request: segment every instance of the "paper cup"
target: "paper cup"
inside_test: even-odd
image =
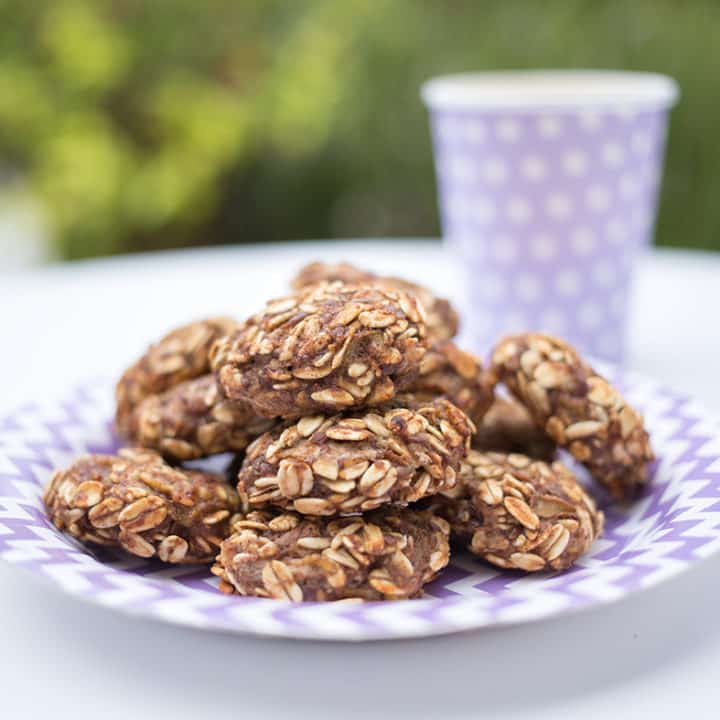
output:
[[[464,340],[482,354],[503,334],[523,330],[540,330],[563,336],[585,353],[618,362],[623,358],[630,286],[635,258],[652,239],[669,109],[678,97],[677,85],[668,77],[646,73],[583,71],[539,71],[466,74],[436,78],[424,84],[421,95],[430,110],[443,234],[457,262],[464,300],[462,309]]]

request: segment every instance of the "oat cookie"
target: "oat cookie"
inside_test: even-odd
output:
[[[270,302],[262,312],[250,319],[232,335],[217,343],[213,349],[212,364],[223,392],[232,400],[250,402],[259,415],[293,417],[322,412],[334,412],[352,406],[381,404],[409,385],[415,378],[426,350],[423,308],[417,300],[401,292],[369,286],[354,286],[332,283],[312,287],[295,295]]]
[[[127,439],[137,445],[158,450],[166,457],[174,460],[185,461],[223,452],[243,450],[256,437],[270,429],[275,424],[273,420],[257,416],[248,403],[227,400],[220,394],[214,375],[205,375],[181,383],[160,394],[148,396],[132,411]]]
[[[500,342],[493,353],[493,364],[497,375],[530,411],[538,425],[560,446],[568,449],[573,456],[587,467],[591,474],[617,498],[630,498],[648,479],[648,463],[654,457],[641,415],[625,401],[618,391],[581,359],[573,348],[563,341],[544,334],[528,333],[507,338]]]
[[[597,510],[593,499],[584,491],[571,471],[559,462],[550,464],[517,454],[483,453],[472,450],[463,464],[456,488],[432,499],[431,508],[449,522],[453,539],[496,566],[527,571],[567,569],[587,550],[603,530],[604,514]]]
[[[479,450],[526,454],[535,459],[551,460],[555,454],[556,446],[552,439],[535,423],[527,408],[512,397],[496,397],[494,401],[477,426],[477,432],[472,441],[472,446]]]
[[[367,511],[388,503],[405,504],[453,486],[461,461],[465,456],[474,427],[465,414],[446,400],[440,399],[411,409],[394,407],[347,411],[331,416],[318,415],[304,417],[296,423],[261,436],[249,446],[238,480],[238,492],[252,509],[270,504],[309,515],[333,515]]]
[[[195,322],[176,328],[147,350],[145,354],[123,373],[116,387],[116,426],[123,436],[128,434],[132,411],[145,397],[163,392],[183,381],[209,373],[209,353],[211,345],[220,337],[231,332],[239,323],[229,318],[218,317]]]
[[[224,538],[229,534],[231,517],[239,508],[238,496],[222,477],[203,472],[177,469],[169,466],[154,451],[140,450],[121,451],[121,456],[99,455],[85,455],[76,460],[69,468],[55,473],[45,491],[44,500],[49,517],[57,528],[86,543],[120,547],[132,554],[146,558],[155,556],[167,563],[202,563],[211,562]]]
[[[479,359],[469,353],[462,350],[450,340],[433,344],[422,360],[418,377],[408,391],[409,396],[422,401],[428,401],[438,397],[445,397],[466,413],[478,427],[493,400],[494,377],[484,369]]]
[[[414,295],[424,306],[427,316],[427,332],[430,339],[438,341],[450,339],[457,334],[460,318],[447,299],[436,297],[431,291],[424,287],[400,278],[379,276],[367,271],[362,270],[348,263],[330,264],[314,262],[302,268],[292,281],[292,288],[299,289],[327,281],[338,281],[350,284],[361,284],[371,282],[381,287],[401,290]]]
[[[295,513],[253,512],[233,525],[234,534],[224,541],[213,572],[221,578],[221,590],[246,595],[296,601],[330,601],[347,599],[378,600],[412,598],[446,566],[449,558],[448,523],[430,513],[392,508],[375,511],[366,515],[335,519],[307,518]]]

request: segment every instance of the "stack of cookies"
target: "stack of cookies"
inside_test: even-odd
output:
[[[346,264],[313,263],[297,274],[291,296],[270,301],[261,312],[241,323],[225,317],[196,322],[167,334],[124,373],[117,386],[116,430],[131,445],[114,456],[85,456],[52,478],[44,499],[55,526],[84,542],[120,547],[133,554],[172,563],[211,563],[224,592],[301,601],[401,599],[415,597],[448,564],[451,541],[498,567],[527,571],[564,570],[586,551],[602,530],[604,516],[570,469],[555,459],[558,448],[568,451],[616,498],[630,499],[646,481],[651,451],[641,416],[564,341],[534,333],[503,339],[495,349],[489,367],[453,344],[459,318],[448,302],[402,279],[379,277]],[[187,462],[223,453],[234,453],[226,477],[188,466]]]

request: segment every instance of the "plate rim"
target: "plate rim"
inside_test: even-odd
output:
[[[638,580],[615,595],[600,597],[588,595],[569,606],[549,606],[519,617],[476,614],[485,603],[479,598],[464,596],[422,599],[404,603],[325,604],[272,601],[272,612],[263,614],[273,618],[273,624],[258,627],[252,606],[271,602],[265,599],[245,598],[220,616],[207,617],[177,616],[163,611],[158,603],[131,605],[113,602],[110,594],[88,594],[82,587],[69,585],[63,578],[45,571],[43,563],[36,558],[32,561],[16,559],[7,547],[2,501],[10,498],[27,503],[33,499],[3,494],[4,486],[14,478],[0,470],[0,558],[27,571],[68,595],[98,606],[123,612],[129,615],[158,620],[183,627],[220,632],[303,640],[334,641],[376,641],[427,637],[522,624],[605,606],[649,589],[678,576],[720,551],[720,530],[716,527],[715,544],[706,553],[700,552],[710,541],[695,548],[691,558],[675,562],[661,574]],[[701,451],[708,441],[720,442],[720,421],[717,415],[691,396],[677,391],[640,373],[624,371],[621,376],[629,382],[651,386],[653,394],[668,396],[679,409],[691,404],[692,413],[685,420],[713,425],[714,434],[704,442],[681,453],[687,462],[702,460]],[[93,377],[41,401],[24,404],[0,416],[0,428],[12,423],[20,412],[36,412],[74,402],[88,402],[88,395],[108,390],[113,385],[107,378]],[[102,567],[101,572],[122,572],[119,568],[101,562],[79,544],[46,525],[42,531],[56,534],[71,553],[83,555]],[[307,625],[301,621],[302,616],[311,614],[321,606],[334,620],[346,621],[346,630],[334,623],[328,623],[329,630],[323,632],[317,624]],[[457,604],[469,611],[459,621],[458,617],[419,621],[422,614],[448,608]],[[375,620],[372,615],[385,613],[378,608],[406,607],[397,614],[405,621],[391,628]],[[13,462],[6,452],[4,436],[0,436],[0,461]],[[29,464],[51,466],[36,457],[26,459]],[[141,559],[128,558],[129,564],[141,564]],[[26,481],[19,468],[15,480]],[[218,594],[217,606],[229,597]],[[692,471],[694,467],[683,473],[683,480]],[[30,519],[27,526],[38,527]],[[720,461],[720,449],[714,459]],[[615,375],[619,371],[607,366]],[[149,577],[153,584],[160,581]]]

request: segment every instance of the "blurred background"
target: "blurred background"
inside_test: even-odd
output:
[[[472,69],[566,67],[654,70],[677,79],[683,96],[672,117],[657,236],[658,244],[720,249],[720,143],[717,136],[720,116],[718,33],[720,29],[720,4],[714,0],[649,0],[630,3],[593,0],[498,1],[324,0],[241,2],[234,0],[0,0],[0,266],[199,245],[387,235],[435,235],[439,233],[427,115],[417,93],[421,82],[432,75]]]

